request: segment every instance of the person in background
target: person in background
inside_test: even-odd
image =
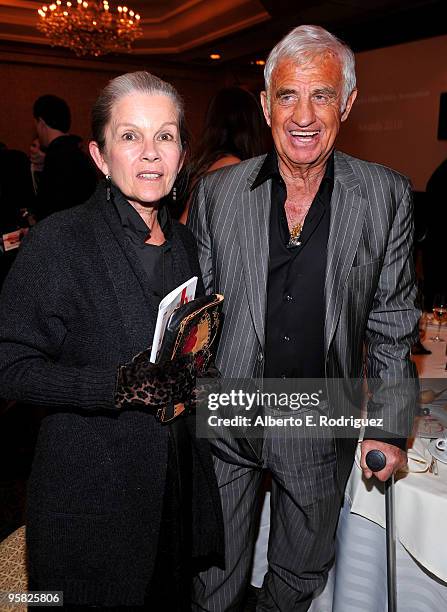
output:
[[[33,112],[36,130],[41,148],[45,154],[45,158],[40,176],[37,192],[36,209],[36,215],[39,220],[53,213],[82,203],[94,192],[97,181],[97,174],[91,161],[81,148],[82,140],[79,136],[69,134],[71,123],[71,114],[67,103],[62,99],[54,95],[43,95],[36,100],[33,106]]]
[[[0,396],[48,409],[41,426],[28,488],[26,528],[29,590],[64,591],[64,606],[103,607],[145,606],[152,610],[189,611],[194,559],[207,567],[207,557],[221,558],[223,541],[220,503],[208,442],[194,438],[192,417],[184,411],[168,425],[156,419],[158,407],[190,402],[195,383],[195,367],[187,355],[160,366],[149,361],[159,303],[164,296],[194,275],[199,277],[198,292],[203,292],[195,242],[188,228],[171,218],[165,205],[182,164],[185,146],[183,103],[173,86],[144,71],[117,76],[104,88],[93,107],[91,154],[106,179],[100,182],[94,195],[83,205],[54,214],[36,224],[23,243],[0,296]]]
[[[445,238],[445,230],[447,223],[447,158],[435,169],[426,186],[426,204],[424,212],[425,230],[425,237],[421,243],[422,247],[423,272],[424,276],[424,310],[431,311],[435,294],[440,293],[447,293],[447,277],[444,266]]]
[[[38,185],[44,166],[46,154],[41,148],[39,139],[36,136],[32,141],[29,148],[29,156],[31,164],[31,173],[35,192],[37,193],[38,189]]]
[[[29,160],[23,151],[6,148],[0,149],[0,288],[16,256],[20,241],[23,235],[34,222],[32,212],[34,208],[35,196],[33,188]],[[8,239],[4,236],[8,234]]]
[[[268,149],[268,134],[262,114],[262,110],[256,98],[248,91],[239,87],[234,86],[222,89],[214,95],[209,104],[206,114],[202,137],[188,166],[189,182],[189,195],[193,190],[194,186],[205,174],[226,166],[236,164],[243,160],[265,153]],[[180,217],[181,222],[186,223],[188,214],[190,199],[189,199]]]
[[[361,389],[366,374],[371,397],[368,404],[369,421],[361,447],[361,465],[366,478],[373,476],[365,462],[367,452],[376,448],[386,455],[386,467],[375,475],[382,481],[407,464],[406,444],[415,409],[417,374],[409,352],[416,337],[419,312],[414,303],[416,293],[412,247],[413,224],[411,190],[408,179],[387,167],[357,159],[335,149],[335,140],[343,122],[347,120],[357,94],[354,54],[346,45],[320,26],[304,25],[294,29],[272,49],[265,66],[265,91],[260,94],[265,117],[272,132],[275,148],[267,154],[204,176],[197,184],[188,222],[196,237],[206,291],[225,294],[224,321],[215,363],[225,379],[276,379],[280,389],[289,390],[295,379],[317,380],[324,397],[317,409],[303,408],[317,426],[320,414],[336,416],[348,406],[342,419],[360,415],[361,399],[352,391]],[[334,536],[345,486],[354,458],[359,430],[324,427],[266,427],[258,438],[230,437],[213,440],[214,459],[224,513],[226,570],[213,567],[195,580],[194,610],[218,612],[241,609],[250,574],[262,472],[269,469],[272,481],[268,568],[255,609],[303,612],[309,609],[315,591],[323,587],[334,555]],[[331,389],[339,380],[347,393],[341,402]],[[393,383],[398,380],[397,393],[393,393]]]

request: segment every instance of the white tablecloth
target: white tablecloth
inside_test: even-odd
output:
[[[423,344],[428,350],[432,351],[432,355],[414,355],[413,359],[417,366],[419,377],[423,379],[436,378],[447,380],[447,372],[445,366],[447,359],[446,353],[447,339],[447,326],[441,326],[441,332],[440,337],[445,340],[441,342],[434,342],[429,339],[437,334],[438,325],[428,324]]]
[[[396,537],[410,554],[424,567],[439,578],[447,583],[447,552],[442,544],[447,544],[447,520],[440,519],[447,516],[447,465],[438,461],[438,476],[428,472],[410,473],[396,478],[395,488]],[[365,480],[356,460],[353,468],[346,492],[346,498],[349,503],[351,512],[385,527],[385,504],[382,484],[375,479]],[[415,445],[418,451],[418,457],[423,457],[425,449],[428,445],[429,440],[416,439]],[[424,465],[409,460],[409,469],[424,469]],[[426,450],[428,465],[431,458]]]
[[[386,567],[386,553],[385,530],[374,522],[350,512],[347,502],[341,512],[337,533],[336,552],[336,564],[331,570],[325,590],[313,602],[309,612],[385,612],[387,608]],[[396,542],[397,612],[444,612],[447,608],[447,585],[431,575],[414,560],[401,544]]]

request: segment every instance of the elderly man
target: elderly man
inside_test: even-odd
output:
[[[350,157],[333,148],[340,126],[347,119],[357,94],[353,53],[347,46],[319,26],[300,26],[287,35],[272,51],[265,66],[265,91],[260,94],[265,117],[272,131],[275,148],[269,155],[255,158],[206,177],[198,184],[189,222],[196,236],[206,289],[225,294],[225,321],[216,362],[224,377],[361,379],[364,374],[383,382],[390,378],[414,381],[416,374],[408,356],[419,314],[414,305],[415,294],[411,252],[412,242],[411,190],[408,180],[390,169]],[[272,474],[271,518],[268,557],[269,567],[258,602],[258,610],[302,611],[309,608],[313,592],[324,584],[333,555],[334,534],[347,477],[352,463],[355,440],[273,434],[266,428],[262,440],[239,439],[214,442],[215,462],[226,525],[226,569],[214,568],[201,575],[195,590],[195,609],[217,612],[241,609],[250,570],[262,469],[268,469]],[[382,480],[406,464],[405,439],[396,437],[397,428],[390,426],[387,433],[367,426],[361,461],[366,478],[372,475],[364,460],[370,449],[383,450],[388,464],[377,476]],[[389,425],[394,421],[390,405],[383,421]],[[396,410],[410,410],[401,404]]]

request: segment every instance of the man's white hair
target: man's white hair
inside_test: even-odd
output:
[[[317,56],[329,51],[333,53],[339,58],[342,70],[343,82],[341,105],[341,111],[344,111],[349,96],[356,87],[355,60],[354,53],[347,45],[322,27],[313,25],[302,25],[295,28],[280,41],[272,50],[267,59],[264,71],[265,87],[267,94],[267,100],[270,107],[270,90],[272,73],[279,63],[286,59],[299,64],[305,63]]]

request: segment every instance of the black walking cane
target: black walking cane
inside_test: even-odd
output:
[[[385,482],[386,532],[387,573],[388,612],[396,612],[396,549],[395,526],[394,499],[394,474]],[[380,472],[386,465],[386,458],[383,452],[379,450],[372,450],[367,453],[365,460],[368,467],[372,472]]]

